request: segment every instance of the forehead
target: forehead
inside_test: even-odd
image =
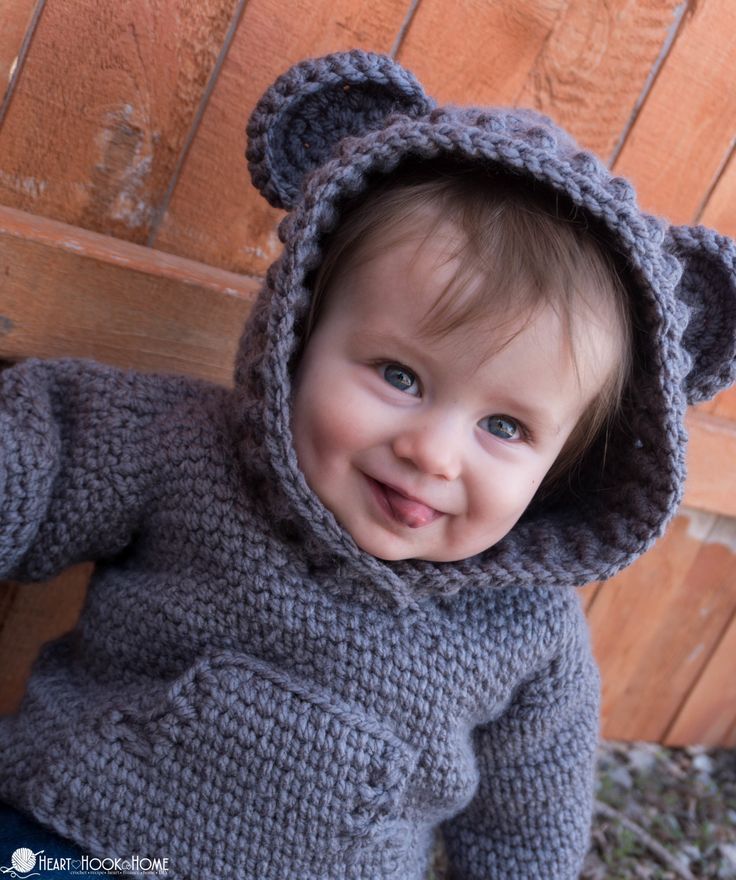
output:
[[[327,294],[329,308],[344,307],[365,317],[400,317],[418,328],[440,293],[451,287],[457,276],[459,260],[458,253],[463,243],[463,235],[455,225],[424,212],[423,216],[416,217],[399,229],[380,231],[362,242],[355,252],[339,268]],[[471,280],[471,287],[481,285],[482,279],[479,270]]]
[[[406,354],[456,374],[480,378],[486,373],[487,362],[492,361],[494,370],[507,369],[508,382],[521,383],[534,372],[517,371],[519,362],[526,361],[540,373],[546,370],[575,384],[584,399],[593,396],[602,384],[618,352],[608,319],[590,314],[590,320],[576,319],[574,354],[569,324],[549,303],[537,302],[534,308],[513,308],[504,314],[489,304],[488,313],[439,335],[424,332],[425,319],[447,286],[454,297],[459,245],[463,236],[453,224],[444,221],[428,225],[432,233],[428,236],[426,222],[407,229],[397,242],[386,236],[364,257],[350,262],[336,276],[328,294],[323,328],[328,332],[327,345],[331,331],[351,333],[352,344],[369,343],[394,357]],[[466,277],[466,285],[456,295],[472,297],[486,281],[480,269]],[[514,291],[505,291],[504,301],[514,301]]]
[[[376,243],[369,256],[351,261],[337,276],[329,291],[323,319],[334,328],[340,327],[366,342],[414,345],[439,360],[443,357],[452,360],[457,358],[459,344],[465,358],[473,356],[479,364],[493,351],[493,337],[500,335],[491,318],[462,326],[440,336],[429,336],[423,329],[426,318],[441,294],[449,288],[452,295],[457,272],[457,248],[459,233],[450,223],[443,223],[433,228],[431,235],[427,236],[426,227],[418,225],[412,230],[405,230],[399,241],[391,241],[388,237]],[[481,274],[477,272],[460,295],[473,295],[472,287],[482,284]]]
[[[483,294],[489,280],[473,260],[462,260],[460,254],[465,243],[465,235],[455,224],[439,217],[436,211],[427,211],[401,228],[378,234],[340,267],[327,291],[324,315],[342,315],[343,320],[379,334],[398,334],[439,352],[444,350],[456,357],[458,347],[481,360],[489,356],[527,319],[528,311],[520,308],[503,309],[494,300],[504,301],[507,297]],[[476,310],[472,320],[462,320],[456,327],[435,332],[436,326],[427,321],[441,300],[443,308],[450,304],[449,312],[459,311],[471,300],[481,301],[483,307]]]
[[[456,217],[443,211],[438,203],[403,206],[406,210],[387,216],[384,224],[372,228],[353,241],[351,248],[338,259],[321,304],[324,313],[325,305],[353,310],[364,319],[371,317],[401,319],[406,330],[434,344],[453,335],[450,331],[458,328],[466,338],[476,326],[482,325],[488,353],[492,351],[489,330],[497,344],[546,299],[525,260],[507,257],[497,242],[478,236]]]

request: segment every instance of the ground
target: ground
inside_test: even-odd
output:
[[[603,742],[599,749],[597,803],[591,845],[580,880],[706,880],[736,880],[736,750],[694,748],[674,749],[646,743]],[[428,880],[445,880],[448,876],[441,844]]]

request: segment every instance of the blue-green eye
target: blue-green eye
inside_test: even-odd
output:
[[[391,385],[397,389],[413,395],[419,394],[418,384],[415,375],[408,369],[398,364],[388,364],[383,367],[382,372],[384,379]]]
[[[503,415],[494,414],[481,420],[480,424],[483,428],[494,436],[504,440],[514,440],[521,439],[523,435],[523,431],[521,425],[513,418]]]

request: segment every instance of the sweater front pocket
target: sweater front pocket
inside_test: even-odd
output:
[[[211,845],[220,844],[222,869],[243,871],[249,853],[268,853],[282,865],[313,862],[314,854],[356,856],[363,846],[401,847],[400,806],[417,759],[416,751],[375,718],[255,657],[224,650],[199,660],[174,682],[121,708],[109,709],[72,746],[77,765],[73,790],[85,801],[84,812],[89,816],[90,803],[104,804],[115,816],[128,846],[138,848],[147,841],[169,845],[172,857],[186,854],[187,870],[213,870]]]

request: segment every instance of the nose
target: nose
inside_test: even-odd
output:
[[[460,474],[462,461],[460,440],[458,436],[458,426],[450,419],[442,421],[435,421],[430,424],[425,422],[409,426],[396,433],[392,443],[392,450],[397,457],[410,463],[423,473],[448,480],[455,480]]]

